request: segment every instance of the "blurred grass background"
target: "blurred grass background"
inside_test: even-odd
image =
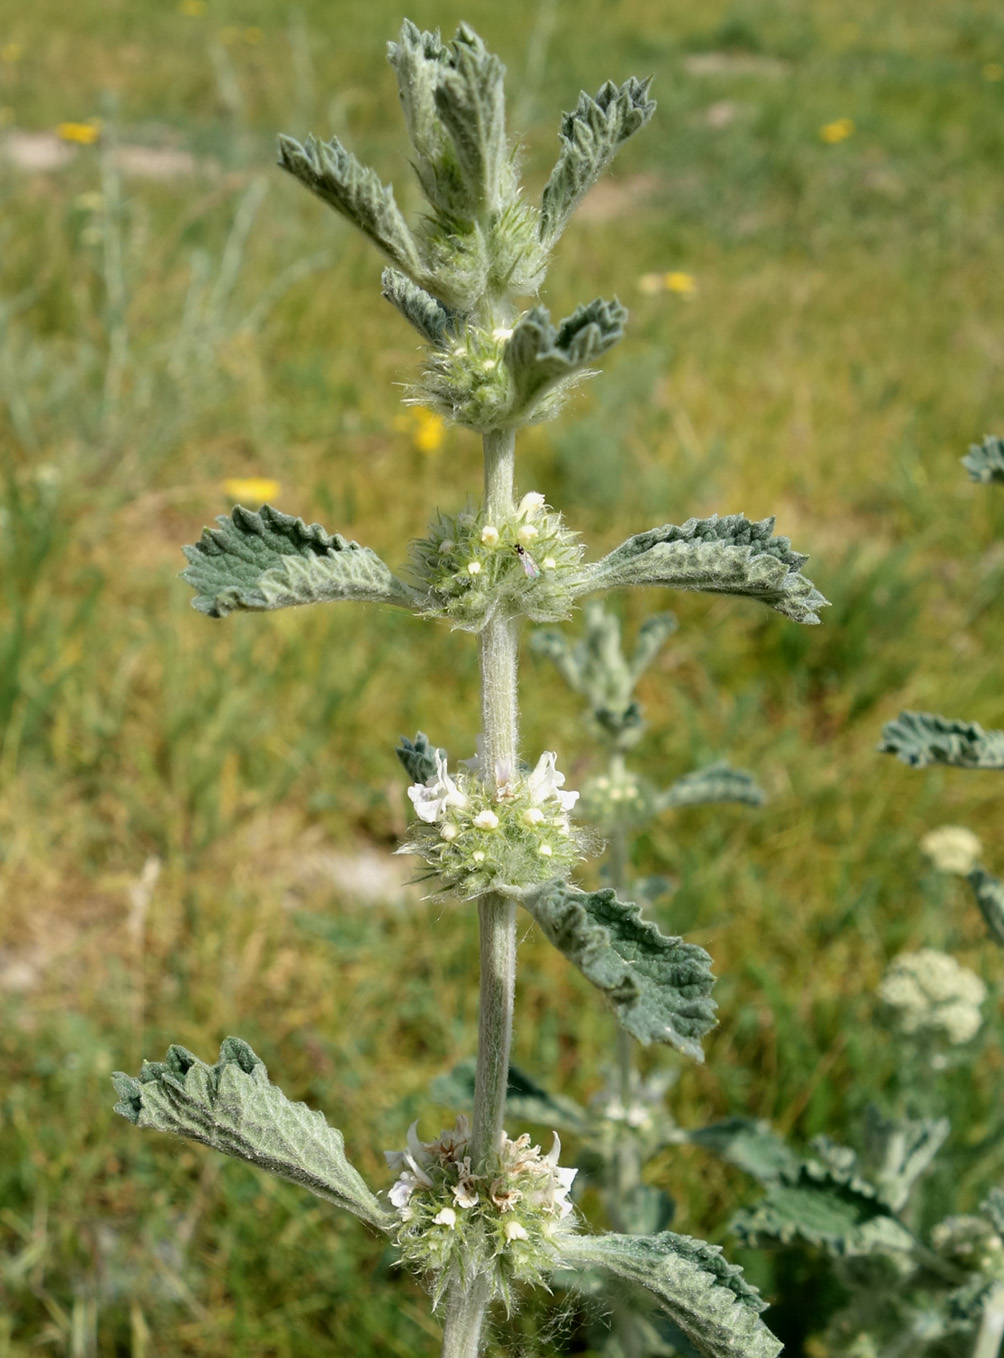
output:
[[[277,504],[401,559],[436,505],[453,510],[480,485],[480,450],[461,430],[428,439],[400,407],[398,385],[418,357],[414,338],[378,294],[380,261],[348,227],[273,168],[275,132],[338,134],[416,209],[392,74],[382,55],[403,14],[383,1],[184,0],[177,4],[39,0],[5,15],[0,61],[0,1356],[437,1354],[438,1328],[422,1292],[351,1219],[233,1163],[135,1131],[111,1114],[110,1074],[181,1042],[209,1061],[229,1031],[249,1039],[289,1094],[323,1107],[372,1183],[414,1116],[439,1126],[426,1087],[474,1044],[477,947],[471,912],[421,903],[388,856],[406,819],[395,737],[421,727],[458,757],[471,752],[477,725],[475,644],[389,611],[332,608],[212,623],[189,610],[178,548],[231,505],[221,482],[243,476],[278,480]],[[862,1108],[896,1063],[872,1017],[872,989],[890,955],[905,946],[945,946],[997,984],[1001,966],[960,886],[927,870],[916,840],[942,821],[970,824],[993,847],[994,775],[910,771],[873,753],[882,722],[907,705],[999,725],[1004,500],[968,482],[958,462],[969,442],[1004,428],[1003,10],[983,0],[940,0],[908,14],[891,0],[705,0],[416,3],[408,15],[426,28],[470,20],[509,66],[510,122],[523,138],[527,190],[538,193],[554,160],[559,113],[607,79],[652,73],[660,111],[584,206],[561,245],[544,300],[558,316],[597,294],[618,293],[633,312],[628,336],[562,420],[523,439],[518,483],[545,492],[598,553],[645,526],[715,512],[775,513],[834,606],[809,630],[742,603],[665,594],[623,601],[628,623],[669,603],[683,626],[643,690],[652,729],[638,766],[658,782],[719,756],[755,771],[772,798],[761,812],[695,810],[665,821],[638,846],[638,865],[681,882],[662,922],[712,950],[722,1019],[702,1069],[682,1065],[672,1109],[685,1126],[735,1112],[767,1118],[802,1141],[824,1129],[852,1139]],[[522,943],[516,1058],[535,1077],[584,1098],[597,1088],[612,1045],[611,1021],[557,954],[529,932]],[[679,1201],[675,1229],[720,1239],[745,1182],[692,1151],[666,1156],[661,1182]],[[554,747],[573,787],[589,761],[575,703],[543,662],[525,659],[525,750]],[[978,1066],[943,1076],[963,1145],[985,1132],[1001,1072],[998,1016]],[[585,1351],[572,1310],[526,1307],[498,1352]],[[789,1306],[772,1320],[799,1354],[814,1317]],[[742,1259],[770,1294],[785,1282],[768,1259]]]

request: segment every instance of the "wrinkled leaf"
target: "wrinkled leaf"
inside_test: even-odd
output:
[[[657,805],[660,810],[673,809],[710,803],[737,802],[749,805],[760,805],[766,800],[763,792],[749,773],[731,768],[728,764],[719,762],[683,776],[658,795]]]
[[[640,627],[630,662],[630,670],[635,682],[652,662],[668,638],[678,630],[678,621],[674,614],[666,611],[648,616]]]
[[[423,732],[417,732],[414,742],[402,736],[395,752],[413,783],[427,783],[437,774],[437,768],[435,756],[437,752],[445,760],[447,750],[432,745]]]
[[[572,1267],[603,1268],[621,1280],[646,1288],[703,1358],[776,1358],[783,1347],[759,1317],[765,1305],[756,1290],[745,1282],[740,1269],[726,1262],[720,1247],[665,1231],[655,1236],[604,1235],[600,1236],[570,1236],[562,1251]]]
[[[279,164],[321,199],[350,221],[386,254],[398,268],[413,276],[421,273],[422,265],[417,244],[396,203],[392,186],[382,184],[374,171],[364,166],[334,138],[326,144],[309,135],[303,145],[291,137],[282,134],[279,139]]]
[[[470,210],[481,214],[497,211],[501,204],[501,183],[507,159],[505,135],[504,67],[497,57],[490,53],[474,30],[462,23],[449,47],[443,49],[433,94],[436,110],[451,139],[470,197]]]
[[[192,606],[210,616],[221,618],[236,610],[270,610],[310,603],[345,600],[381,602],[415,608],[421,597],[396,577],[373,551],[336,534],[330,535],[318,524],[307,526],[302,520],[265,505],[257,513],[237,505],[230,518],[219,516],[217,529],[205,529],[199,543],[183,549],[190,564],[181,575],[198,592]]]
[[[170,1046],[165,1062],[144,1062],[137,1078],[118,1072],[112,1078],[119,1100],[114,1110],[141,1128],[151,1128],[197,1141],[294,1183],[347,1210],[380,1230],[389,1230],[395,1217],[383,1207],[345,1157],[343,1135],[327,1124],[322,1114],[301,1103],[290,1102],[278,1087],[269,1082],[266,1068],[247,1043],[232,1037],[223,1041],[217,1063],[210,1067],[181,1046]]]
[[[915,767],[924,767],[931,764],[942,764],[965,768],[1004,769],[1004,731],[996,730],[985,731],[978,723],[946,718],[937,714],[902,711],[898,717],[884,726],[879,751],[897,755],[903,762]]]
[[[1004,883],[978,866],[966,875],[990,936],[998,946],[1004,948]]]
[[[535,1123],[561,1133],[583,1136],[591,1130],[594,1122],[587,1109],[566,1096],[550,1093],[517,1068],[509,1065],[506,1106],[508,1119]],[[469,1058],[457,1064],[448,1074],[436,1078],[430,1089],[431,1097],[448,1107],[464,1109],[473,1106],[476,1060]]]
[[[799,1156],[765,1122],[741,1117],[732,1117],[688,1133],[688,1140],[749,1174],[762,1183],[769,1184],[797,1176],[800,1168]]]
[[[629,78],[622,86],[607,81],[594,98],[581,91],[576,109],[563,115],[559,136],[562,150],[543,192],[539,228],[540,239],[548,248],[558,239],[577,205],[607,167],[622,144],[647,123],[655,109],[655,101],[649,98],[650,79]]]
[[[559,383],[580,375],[622,337],[628,311],[615,299],[611,303],[599,298],[578,308],[555,327],[546,308],[538,305],[525,314],[516,325],[503,353],[503,360],[509,372],[512,394],[508,416],[531,414],[545,394]]]
[[[799,572],[808,558],[792,550],[788,537],[772,537],[774,518],[752,523],[742,515],[716,516],[705,519],[690,519],[683,526],[668,525],[633,536],[601,560],[584,567],[576,592],[580,594],[630,586],[660,586],[722,594],[733,594],[757,599],[794,621],[811,624],[820,622],[816,610],[828,604],[812,583]]]
[[[709,956],[701,947],[662,934],[655,924],[642,918],[639,906],[619,900],[611,888],[587,893],[556,879],[522,893],[520,899],[548,938],[610,1001],[622,1026],[643,1043],[667,1043],[699,1060],[704,1060],[699,1041],[715,1026],[715,1003],[710,997],[713,981]]]
[[[457,320],[456,314],[437,299],[397,269],[387,268],[381,274],[382,294],[430,344],[437,348],[442,348],[451,336]]]
[[[871,1181],[876,1185],[883,1200],[895,1213],[903,1209],[916,1182],[930,1166],[951,1130],[949,1119],[892,1119],[885,1117],[875,1105],[869,1105],[865,1114],[863,1160]]]
[[[961,460],[969,473],[970,480],[990,484],[1004,484],[1004,440],[996,436],[987,436],[981,444],[970,445],[969,453]]]

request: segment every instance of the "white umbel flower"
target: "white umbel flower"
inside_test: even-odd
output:
[[[987,995],[986,987],[980,977],[957,962],[954,957],[934,949],[922,949],[915,952],[900,954],[890,966],[878,989],[879,999],[887,1006],[896,1025],[906,1036],[924,1035],[940,1037],[951,1045],[959,1045],[974,1037],[983,1023],[980,1008]]]
[[[945,825],[932,830],[921,839],[920,846],[922,851],[939,871],[955,875],[965,876],[976,867],[982,851],[980,840],[971,830],[961,826]]]

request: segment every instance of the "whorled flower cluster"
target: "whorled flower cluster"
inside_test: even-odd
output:
[[[657,796],[655,788],[645,780],[627,770],[623,770],[599,775],[588,780],[582,789],[581,816],[605,833],[612,833],[615,829],[646,825],[656,812]]]
[[[430,614],[444,617],[463,630],[480,631],[492,617],[525,614],[533,621],[555,621],[568,617],[573,601],[572,585],[584,550],[575,534],[564,527],[560,515],[548,509],[540,492],[525,494],[512,517],[490,522],[483,508],[453,516],[439,515],[430,527],[429,536],[414,542],[412,549],[412,572],[431,600]]]
[[[894,959],[878,988],[878,997],[886,1008],[894,1025],[903,1035],[936,1039],[955,1045],[963,1044],[975,1036],[983,1022],[980,1007],[986,998],[986,985],[976,974],[961,965],[954,957],[934,949],[922,949],[915,952],[903,953]]]
[[[418,854],[435,870],[444,888],[466,900],[493,890],[524,887],[566,874],[582,853],[582,838],[572,827],[568,816],[578,797],[578,792],[563,791],[564,775],[557,770],[555,752],[544,752],[533,770],[524,774],[500,762],[490,783],[482,777],[479,757],[465,762],[455,776],[450,774],[443,752],[435,751],[436,772],[427,782],[411,785],[407,791],[420,821],[412,838],[398,852]]]
[[[1004,1281],[1004,1242],[987,1218],[971,1215],[954,1215],[946,1218],[931,1230],[931,1247],[946,1260],[999,1281]]]
[[[559,1264],[562,1235],[573,1229],[569,1191],[577,1170],[559,1166],[560,1142],[555,1132],[551,1149],[545,1156],[526,1133],[512,1140],[503,1131],[498,1149],[483,1172],[473,1172],[469,1150],[470,1128],[466,1117],[459,1116],[453,1129],[441,1132],[435,1142],[421,1142],[416,1123],[409,1127],[406,1150],[385,1152],[388,1164],[399,1176],[387,1194],[400,1219],[396,1239],[405,1261],[431,1275],[436,1300],[452,1281],[468,1282],[485,1273],[493,1277],[495,1295],[509,1304],[512,1282],[540,1283]]]

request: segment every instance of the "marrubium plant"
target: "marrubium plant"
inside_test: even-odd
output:
[[[762,1320],[763,1301],[715,1246],[665,1231],[650,1235],[589,1234],[567,1201],[572,1172],[561,1167],[557,1137],[546,1151],[505,1129],[505,1100],[514,1003],[517,911],[521,908],[605,996],[625,1030],[643,1043],[667,1043],[700,1060],[702,1039],[714,1025],[711,960],[703,949],[663,933],[611,889],[584,892],[569,881],[584,846],[571,818],[575,799],[549,750],[523,761],[518,729],[517,660],[522,620],[562,621],[581,597],[627,586],[659,586],[748,596],[801,623],[816,623],[823,598],[801,571],[806,558],[773,533],[773,519],[754,523],[735,513],[640,531],[599,561],[589,561],[576,534],[532,487],[516,487],[515,442],[520,427],[555,416],[568,395],[622,334],[627,312],[615,298],[589,300],[556,324],[534,298],[574,209],[626,140],[647,123],[654,109],[646,80],[606,84],[562,117],[559,156],[537,206],[520,195],[515,149],[505,126],[502,65],[465,24],[448,43],[406,21],[389,50],[426,211],[416,223],[405,221],[393,194],[338,141],[280,139],[280,166],[363,232],[386,257],[382,294],[420,334],[426,346],[424,366],[406,395],[483,438],[484,480],[480,504],[436,517],[399,576],[372,550],[264,504],[257,512],[240,506],[186,551],[195,607],[209,616],[346,600],[386,603],[474,633],[481,660],[481,726],[476,755],[457,763],[422,735],[401,745],[417,821],[408,850],[424,858],[433,890],[454,897],[479,920],[481,961],[478,1047],[473,1107],[431,1142],[410,1129],[405,1148],[388,1154],[394,1181],[374,1192],[347,1160],[342,1136],[318,1113],[286,1099],[246,1043],[228,1038],[212,1067],[178,1046],[134,1077],[117,1075],[118,1110],[135,1123],[193,1138],[308,1188],[389,1236],[404,1260],[425,1278],[444,1322],[443,1355],[465,1358],[480,1353],[485,1315],[493,1301],[511,1305],[515,1288],[600,1271],[649,1291],[696,1351],[719,1358],[772,1358],[781,1347]]]

